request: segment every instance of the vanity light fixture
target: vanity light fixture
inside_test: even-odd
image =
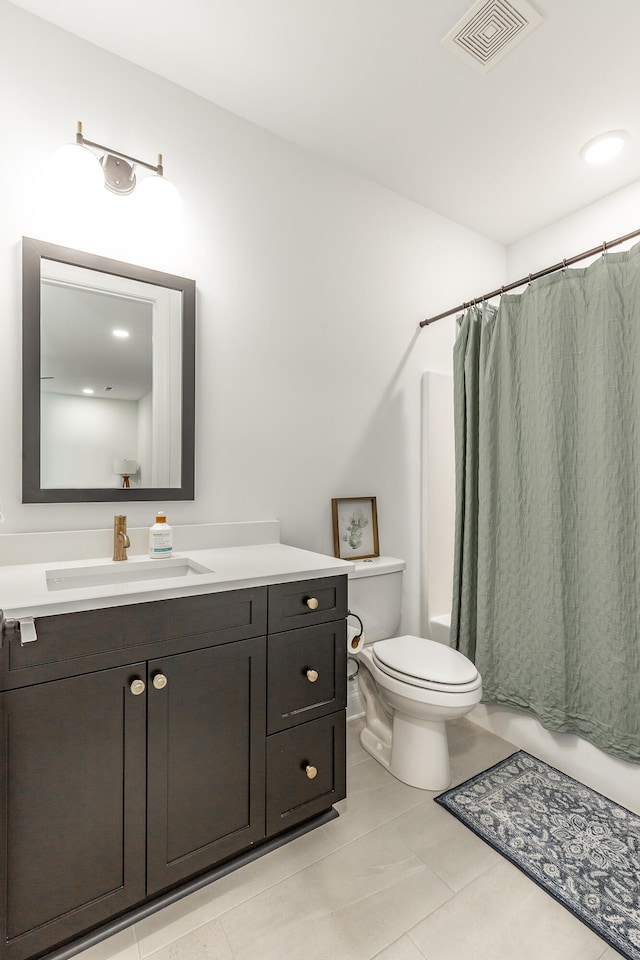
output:
[[[73,165],[74,178],[85,183],[89,180],[101,183],[111,192],[120,196],[125,196],[133,192],[137,184],[136,170],[142,167],[151,174],[140,180],[140,193],[149,193],[158,197],[158,202],[164,202],[169,206],[174,208],[179,205],[179,194],[174,185],[164,177],[162,154],[158,154],[158,162],[154,165],[84,137],[82,121],[78,121],[75,143],[66,145],[56,152],[54,164],[65,173],[69,174],[69,166]],[[98,158],[91,150],[101,151],[102,155]]]
[[[594,138],[584,145],[580,153],[583,160],[591,165],[599,165],[612,159],[622,151],[628,139],[628,134],[624,131],[610,131]]]

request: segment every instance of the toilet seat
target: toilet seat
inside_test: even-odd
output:
[[[408,635],[376,641],[372,646],[372,657],[375,664],[384,674],[414,686],[446,693],[465,693],[473,690],[481,685],[481,678],[474,664],[458,651],[429,639]]]

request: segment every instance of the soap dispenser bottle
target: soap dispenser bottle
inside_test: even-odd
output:
[[[155,523],[150,527],[149,534],[149,554],[151,558],[163,558],[170,557],[172,553],[172,528],[168,523],[164,511],[157,511]]]

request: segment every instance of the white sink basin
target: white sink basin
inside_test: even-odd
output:
[[[138,562],[121,561],[98,565],[49,570],[45,571],[47,590],[56,590],[73,589],[106,585],[115,585],[141,581],[151,581],[182,577],[190,577],[214,573],[210,569],[188,558],[165,558]]]

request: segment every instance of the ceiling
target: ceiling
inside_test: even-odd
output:
[[[86,287],[53,282],[43,277],[41,284],[41,389],[46,392],[82,396],[87,388],[92,390],[92,396],[87,402],[97,399],[123,400],[136,402],[152,391],[153,311],[150,300],[136,299]],[[114,329],[126,331],[126,338],[114,336]]]
[[[79,0],[13,0],[14,4],[182,86],[284,138],[506,245],[640,178],[640,59],[637,48],[640,26],[640,0],[531,0],[543,22],[486,73],[472,67],[441,45],[441,40],[470,8],[473,0],[260,0],[118,0],[103,4]],[[603,131],[623,129],[631,135],[626,152],[607,167],[587,168],[578,155],[584,143]]]

